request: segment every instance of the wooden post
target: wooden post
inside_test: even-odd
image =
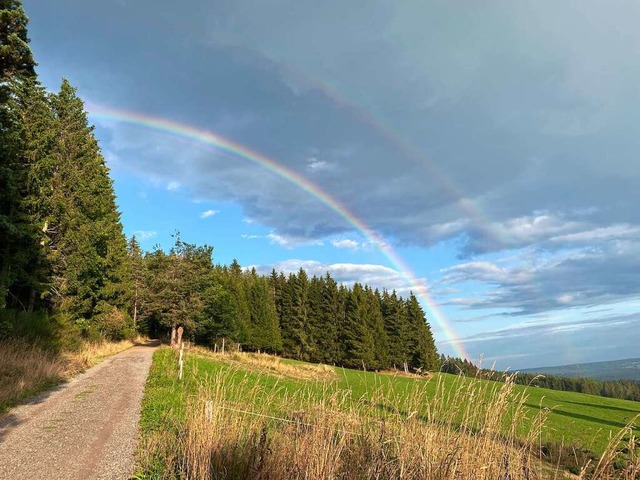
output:
[[[225,339],[223,336],[222,347],[222,352],[224,355],[225,349]]]
[[[182,348],[183,341],[182,340],[184,329],[181,325],[177,330],[177,337],[176,339],[178,348]]]
[[[179,365],[179,379],[182,380],[183,376],[183,356],[184,344],[182,344],[180,348]]]

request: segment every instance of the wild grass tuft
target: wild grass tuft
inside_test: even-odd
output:
[[[18,339],[0,341],[0,415],[19,402],[68,379],[94,365],[99,359],[122,351],[132,346],[134,342],[130,340],[115,342],[104,341],[100,342],[82,343],[76,350],[58,353],[35,342]]]

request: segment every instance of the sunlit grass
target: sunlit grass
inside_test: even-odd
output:
[[[134,341],[126,340],[115,342],[90,342],[82,343],[76,350],[59,353],[44,348],[36,343],[19,340],[0,341],[0,414],[4,413],[11,407],[23,400],[35,395],[64,381],[94,365],[102,358],[122,351],[134,345]]]
[[[172,478],[309,478],[436,478],[564,478],[570,449],[549,456],[547,423],[552,412],[545,408],[530,408],[532,390],[515,385],[511,376],[502,383],[447,375],[436,375],[431,379],[395,377],[367,372],[337,369],[334,378],[318,376],[302,379],[290,370],[273,375],[271,363],[304,370],[306,364],[246,355],[187,355],[184,381],[178,381],[176,362],[172,351],[162,350],[156,353],[143,405],[143,440],[140,459],[141,476]],[[606,435],[601,463],[581,457],[574,460],[573,470],[584,479],[593,471],[600,478],[636,478],[638,467],[635,444],[622,456],[617,449],[625,441],[634,442],[631,430],[616,429],[622,433],[610,440]],[[255,362],[268,365],[263,370],[256,369]],[[626,475],[621,467],[626,465],[631,469]]]

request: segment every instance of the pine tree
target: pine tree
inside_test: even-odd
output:
[[[404,302],[394,291],[390,294],[385,291],[382,297],[382,310],[386,332],[389,344],[389,363],[397,368],[402,368],[404,364],[409,362],[410,352],[413,343],[414,333],[407,317],[406,307]]]
[[[11,192],[4,192],[13,197],[9,218],[15,233],[10,243],[5,247],[9,257],[11,277],[7,277],[11,300],[31,312],[47,290],[50,274],[46,257],[46,239],[42,232],[48,213],[48,198],[50,187],[50,178],[52,169],[51,150],[55,134],[52,112],[44,89],[34,79],[13,83],[11,96],[7,104],[8,124],[3,137],[11,159],[10,166],[14,181]]]
[[[381,299],[378,291],[372,291],[369,287],[365,291],[367,299],[367,312],[368,326],[373,337],[374,349],[374,361],[370,368],[378,370],[389,367],[389,347],[387,335],[384,326],[384,321],[381,309]]]
[[[167,255],[159,249],[148,256],[149,282],[148,286],[149,294],[149,299],[145,314],[158,322],[160,326],[170,329],[172,341],[174,339],[176,330],[181,327],[188,331],[196,330],[197,323],[202,318],[205,305],[203,294],[211,284],[211,276],[213,269],[211,257],[213,248],[206,245],[200,247],[182,241],[177,232],[174,245]]]
[[[420,368],[429,371],[434,371],[438,370],[439,365],[437,352],[431,330],[428,324],[423,310],[414,294],[412,292],[406,302],[407,316],[415,336],[410,362],[414,368]]]
[[[60,92],[52,97],[58,132],[52,155],[55,166],[51,181],[52,189],[50,199],[51,213],[45,229],[50,245],[50,260],[53,266],[53,276],[52,289],[57,307],[77,321],[92,322],[102,330],[101,322],[111,329],[124,327],[125,322],[118,311],[126,307],[127,289],[127,246],[116,205],[112,182],[87,117],[82,100],[77,97],[75,89],[64,79]],[[117,316],[119,326],[113,325]]]
[[[29,232],[24,230],[19,209],[20,196],[25,187],[22,166],[18,157],[22,146],[19,141],[20,137],[16,130],[16,118],[22,113],[16,110],[16,105],[12,106],[8,104],[23,81],[35,85],[35,64],[28,43],[27,26],[28,20],[20,2],[16,0],[0,0],[0,308],[5,307],[7,294],[10,287],[20,276],[17,271],[24,267],[18,264],[23,259],[17,258],[13,246],[30,243]]]
[[[18,78],[35,78],[35,64],[29,45],[29,40],[27,30],[28,19],[19,0],[0,0],[0,80],[4,83],[11,79]],[[0,97],[0,101],[4,101],[4,97]]]
[[[324,322],[322,317],[323,285],[323,281],[314,275],[309,282],[307,301],[308,308],[307,315],[308,360],[317,363],[321,361],[321,345],[324,334]]]
[[[274,353],[282,350],[282,341],[275,304],[272,297],[267,279],[263,277],[259,277],[254,268],[248,278],[248,296],[250,308],[250,315],[251,321],[250,325],[248,347],[254,350],[268,351]]]
[[[361,285],[356,283],[348,296],[348,300],[346,308],[346,315],[343,333],[344,337],[343,342],[343,358],[342,363],[346,366],[353,368],[375,368],[375,345],[372,331],[370,328],[367,317],[369,313],[365,291]]]
[[[334,279],[327,273],[324,278],[322,284],[322,297],[320,307],[317,337],[317,346],[319,353],[319,361],[328,364],[339,363],[340,359],[340,354],[338,346],[338,327],[341,322],[341,309],[338,286]]]
[[[308,306],[308,278],[304,270],[301,268],[297,275],[290,274],[282,294],[282,315],[280,323],[282,334],[285,355],[298,359],[303,360],[307,359],[309,352],[307,324]]]

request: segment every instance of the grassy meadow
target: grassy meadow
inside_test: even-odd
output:
[[[143,403],[142,432],[139,462],[139,478],[311,478],[437,478],[639,478],[635,431],[625,428],[640,411],[640,403],[515,385],[507,378],[507,382],[494,382],[444,374],[423,378],[390,373],[366,372],[302,363],[256,354],[213,354],[198,348],[186,350],[183,380],[178,379],[177,353],[165,347],[156,352]]]

